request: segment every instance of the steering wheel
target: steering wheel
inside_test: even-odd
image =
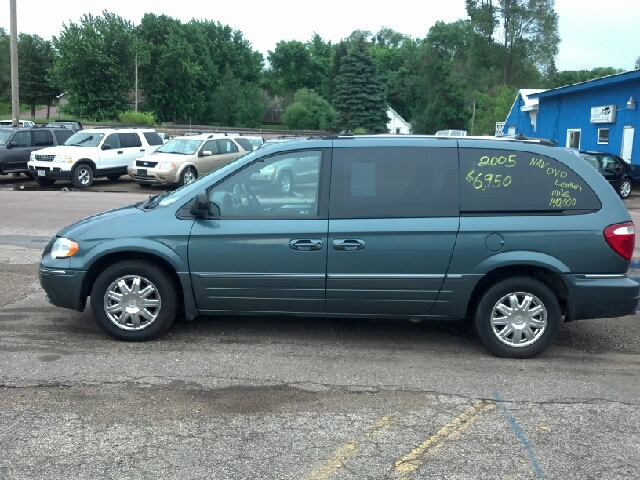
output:
[[[242,183],[241,188],[244,195],[247,199],[250,206],[254,209],[261,213],[264,213],[264,209],[262,205],[256,196],[250,188],[246,183]]]

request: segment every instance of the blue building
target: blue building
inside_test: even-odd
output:
[[[541,91],[521,90],[503,127],[504,134],[523,134],[530,137],[550,139],[561,146],[591,150],[597,150],[615,154],[620,156],[630,163],[640,164],[640,135],[635,136],[635,128],[640,122],[640,110],[637,106],[637,102],[640,97],[640,70],[636,70],[550,90]]]
[[[536,133],[538,106],[538,101],[529,98],[529,96],[538,93],[544,92],[546,90],[538,89],[521,89],[518,93],[513,105],[503,127],[502,133],[510,135],[522,134],[528,137],[537,137]]]

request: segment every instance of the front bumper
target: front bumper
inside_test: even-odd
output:
[[[565,275],[569,296],[568,311],[564,321],[597,318],[612,318],[635,314],[640,298],[640,284],[624,275]]]
[[[29,172],[35,179],[36,177],[60,180],[69,180],[71,177],[71,170],[66,170],[59,166],[61,164],[57,164],[50,162],[44,163],[34,163],[30,162],[28,165]]]
[[[157,171],[149,169],[141,169],[136,167],[135,169],[128,168],[128,173],[131,178],[139,184],[177,184],[179,181],[179,175],[174,171]]]
[[[83,280],[87,272],[83,271],[64,269],[57,269],[46,267],[39,265],[39,281],[41,286],[45,291],[50,302],[54,305],[60,307],[79,311],[83,311],[86,305],[86,297],[82,291]]]

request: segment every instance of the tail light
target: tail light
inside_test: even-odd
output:
[[[614,251],[627,260],[631,260],[633,255],[635,244],[635,230],[633,222],[626,222],[624,223],[611,225],[605,228],[603,233],[606,241],[608,244]]]

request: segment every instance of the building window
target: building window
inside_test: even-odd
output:
[[[602,128],[598,129],[598,144],[608,144],[609,142],[609,128]]]

